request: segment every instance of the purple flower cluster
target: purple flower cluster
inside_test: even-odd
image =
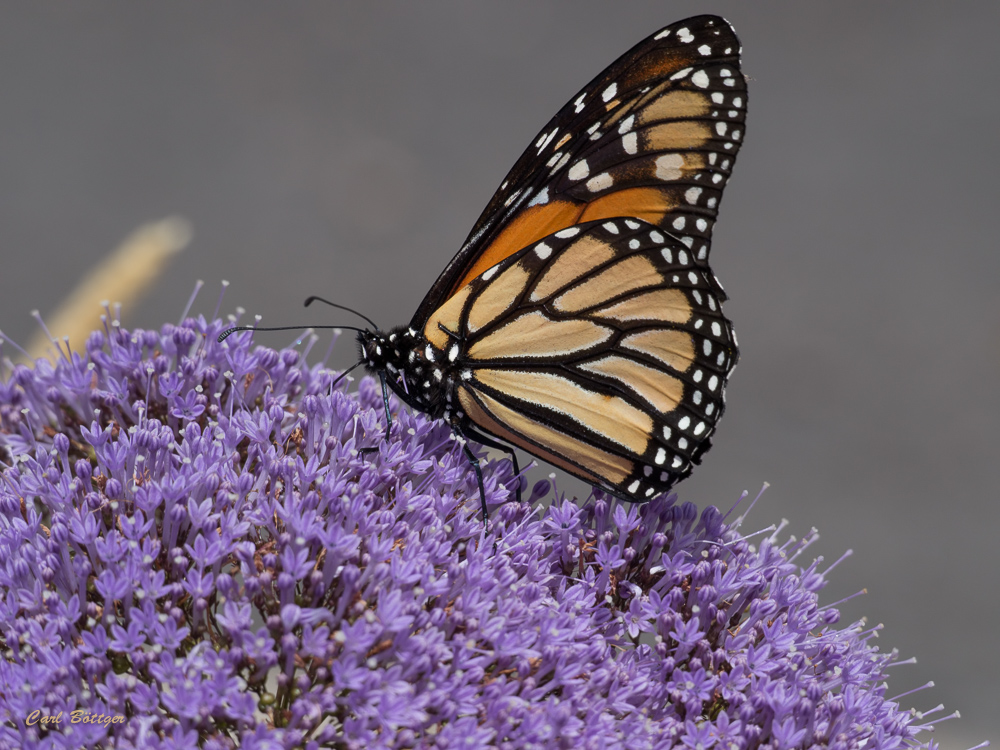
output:
[[[897,655],[879,652],[861,623],[837,629],[838,612],[817,602],[825,580],[818,562],[796,563],[813,538],[781,542],[775,532],[750,543],[712,506],[702,512],[670,495],[636,507],[595,495],[581,507],[558,497],[546,510],[511,501],[514,478],[508,460],[483,463],[491,530],[484,533],[474,475],[447,427],[392,404],[398,416],[386,442],[380,392],[368,378],[350,395],[324,365],[307,366],[300,351],[252,347],[247,333],[216,343],[224,323],[197,318],[157,331],[110,329],[92,334],[85,354],[13,369],[0,388],[0,748],[511,748],[860,748],[929,747],[926,718],[886,697],[886,669]],[[551,491],[544,481],[531,493],[534,501]]]

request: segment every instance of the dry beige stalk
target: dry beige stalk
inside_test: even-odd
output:
[[[61,342],[66,336],[72,351],[82,351],[89,333],[102,326],[100,319],[106,302],[119,303],[126,309],[140,298],[144,291],[158,278],[168,261],[188,244],[191,238],[191,228],[186,220],[175,216],[166,219],[142,225],[129,236],[80,282],[54,313],[45,317],[46,326],[51,334]],[[28,345],[28,352],[32,359],[43,357],[52,358],[56,356],[53,345],[44,331],[40,330]]]

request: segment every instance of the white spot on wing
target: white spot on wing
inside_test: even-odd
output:
[[[549,200],[548,191],[548,187],[544,187],[527,205],[529,207],[537,205],[542,205],[546,204]]]
[[[553,174],[562,168],[568,162],[570,158],[570,154],[566,152],[559,160],[551,169],[550,174]]]
[[[633,155],[637,153],[637,133],[632,132],[622,136],[622,146],[624,151],[628,154]]]
[[[594,177],[587,181],[586,186],[591,192],[597,192],[605,189],[609,187],[613,184],[613,180],[610,174],[605,172]]]
[[[617,83],[611,83],[602,93],[602,99],[604,102],[608,102],[616,95],[617,91]]]
[[[540,242],[535,246],[534,251],[538,257],[542,259],[546,259],[550,256],[552,252],[552,248],[544,242]]]
[[[579,227],[574,226],[562,230],[555,233],[555,237],[562,239],[570,238],[576,236],[580,231]]]
[[[687,27],[683,27],[677,31],[678,39],[683,43],[689,43],[694,40],[694,36],[692,35]]]
[[[697,70],[692,77],[692,82],[700,88],[706,88],[709,84],[709,79],[707,73],[703,70]]]
[[[589,166],[586,159],[582,159],[573,165],[568,172],[568,176],[570,179],[575,181],[583,179],[589,175]]]
[[[656,174],[657,178],[667,181],[680,179],[681,175],[681,168],[684,163],[684,158],[680,154],[674,153],[669,154],[665,154],[656,159]]]
[[[543,138],[539,144],[538,149],[539,153],[545,149],[555,136],[559,130],[557,126],[553,131]]]

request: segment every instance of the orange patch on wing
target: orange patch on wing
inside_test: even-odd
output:
[[[628,292],[645,287],[655,286],[663,282],[663,278],[652,262],[646,257],[638,255],[626,258],[611,265],[587,280],[571,288],[555,299],[554,305],[557,310],[565,312],[576,312],[593,306],[602,304]]]
[[[613,355],[598,360],[579,365],[580,369],[609,377],[619,381],[651,404],[662,413],[672,412],[683,399],[683,382],[661,371],[627,358]]]
[[[460,330],[460,318],[471,288],[466,285],[452,296],[442,305],[434,311],[428,320],[423,332],[428,341],[439,349],[445,349],[450,339],[448,335],[441,327],[458,337]]]
[[[529,272],[520,262],[516,262],[503,271],[499,276],[491,279],[472,303],[468,314],[467,327],[470,332],[474,332],[491,323],[512,305],[525,288],[530,278]]]
[[[451,294],[493,266],[527,246],[548,235],[577,223],[582,207],[574,202],[562,200],[555,200],[548,203],[523,209],[516,216],[484,250],[453,288]]]
[[[589,482],[597,484],[619,484],[632,473],[635,463],[625,458],[609,453],[562,432],[531,419],[503,405],[484,394],[478,394],[487,409],[481,406],[464,386],[458,389],[459,403],[474,423],[485,431],[573,474]],[[575,463],[568,461],[567,456],[572,456]],[[544,448],[539,445],[549,446],[552,450]]]
[[[642,132],[643,145],[649,150],[658,151],[699,148],[713,137],[708,123],[699,121],[683,121],[669,122],[650,127]]]
[[[520,316],[488,335],[474,342],[469,349],[469,357],[480,360],[531,357],[542,357],[565,356],[587,350],[611,338],[613,330],[584,319],[552,320],[540,312],[536,311]]]
[[[653,422],[650,416],[621,397],[598,393],[583,387],[568,378],[545,372],[482,368],[473,370],[475,379],[487,386],[512,398],[551,410],[592,430],[637,455],[644,454],[649,443]]]
[[[621,347],[644,353],[681,372],[687,371],[693,363],[695,356],[694,342],[690,334],[684,331],[659,329],[630,334],[621,340]]]
[[[666,213],[675,208],[675,203],[668,192],[654,187],[638,187],[624,189],[609,193],[587,204],[578,220],[580,223],[589,221],[627,216],[640,219],[655,225],[660,223]]]
[[[660,289],[633,296],[621,301],[593,311],[591,315],[605,318],[609,318],[623,322],[643,320],[653,320],[674,323],[686,323],[691,314],[691,305],[684,293],[677,289]]]
[[[536,302],[549,296],[571,283],[582,274],[612,259],[615,254],[614,248],[606,242],[590,235],[586,235],[564,249],[551,263],[535,286],[530,296],[531,300]]]
[[[705,94],[693,91],[676,90],[663,95],[643,108],[638,114],[637,120],[641,126],[664,120],[706,116],[712,107],[708,98]]]

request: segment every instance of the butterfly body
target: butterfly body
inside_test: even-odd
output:
[[[634,501],[646,501],[688,475],[707,449],[724,406],[725,384],[739,356],[731,323],[721,312],[726,295],[708,265],[711,234],[720,201],[742,139],[746,108],[746,82],[739,70],[739,44],[730,26],[720,17],[700,16],[668,26],[637,45],[606,69],[555,115],[514,165],[460,250],[429,291],[408,326],[358,333],[361,361],[408,405],[449,423],[457,434],[494,445],[518,447],[613,494]]]
[[[421,333],[405,326],[399,326],[387,332],[363,331],[358,334],[359,353],[368,371],[374,374],[386,373],[387,383],[401,400],[408,405],[425,413],[433,419],[444,419],[452,424],[452,415],[447,405],[455,386],[458,370],[453,361],[449,362],[446,352],[432,346]]]

